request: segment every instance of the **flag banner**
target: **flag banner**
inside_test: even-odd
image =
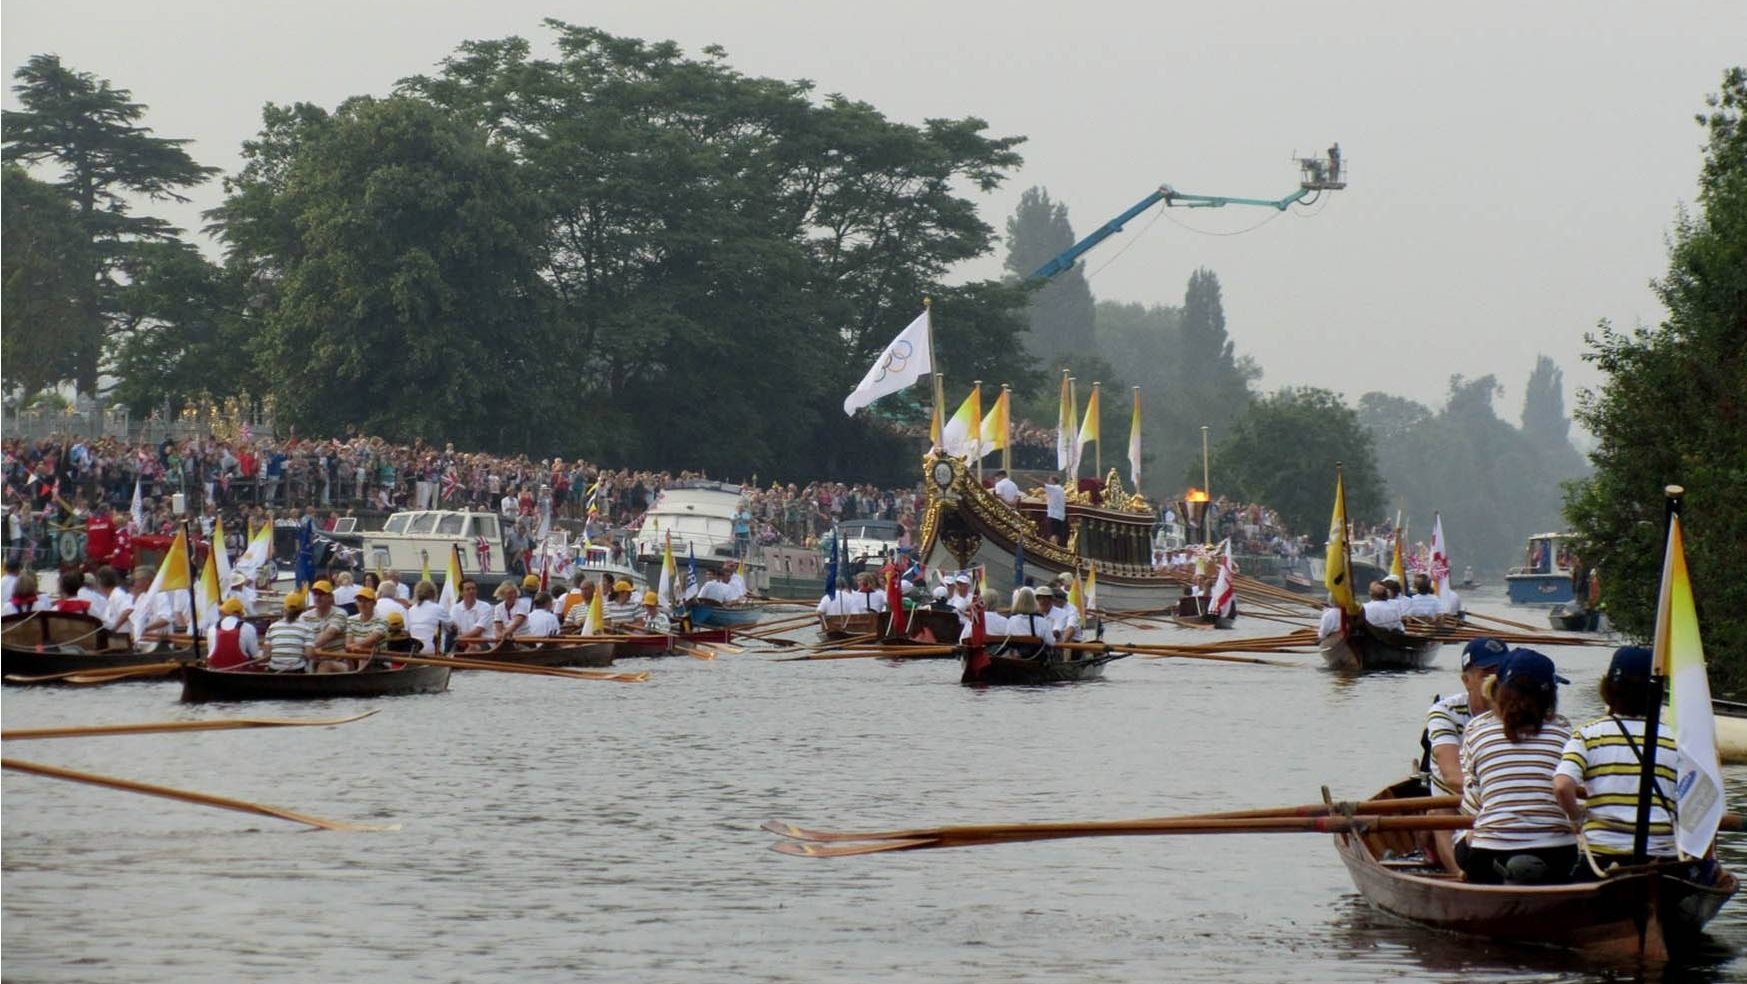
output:
[[[1057,468],[1067,472],[1076,462],[1078,442],[1075,432],[1075,410],[1071,393],[1069,377],[1064,373],[1061,380],[1058,413],[1057,442]]]
[[[697,596],[701,588],[695,557],[695,546],[688,541],[688,562],[685,597],[689,600]]]
[[[452,543],[445,573],[445,580],[439,595],[438,602],[445,610],[452,608],[460,599],[462,572],[459,545]]]
[[[841,555],[841,532],[835,525],[832,532],[832,553],[826,571],[826,594],[829,599],[835,600],[837,595]]]
[[[1441,596],[1448,595],[1450,591],[1450,565],[1441,522],[1441,514],[1434,513],[1434,522],[1430,563],[1428,573],[1433,585],[1435,593]]]
[[[1229,537],[1224,543],[1224,554],[1220,564],[1217,578],[1213,589],[1211,610],[1219,617],[1230,617],[1235,611],[1235,588],[1234,577],[1237,568],[1232,557]]]
[[[217,621],[223,593],[223,585],[217,565],[216,558],[218,552],[210,543],[207,555],[202,565],[195,592],[200,624],[211,625]]]
[[[1680,766],[1676,778],[1676,845],[1684,857],[1703,858],[1710,849],[1724,811],[1723,787],[1716,745],[1715,724],[1696,610],[1686,564],[1680,516],[1671,517],[1658,606],[1654,643],[1654,672],[1667,679],[1671,698],[1662,725],[1672,731],[1680,754]]]
[[[244,551],[235,564],[235,570],[240,571],[252,580],[256,578],[261,568],[268,563],[270,554],[273,528],[271,523],[265,523],[250,539]]]
[[[1094,388],[1088,398],[1084,419],[1079,431],[1078,442],[1080,446],[1100,441],[1101,394],[1099,389]]]
[[[602,600],[603,592],[597,591],[592,597],[587,610],[581,634],[586,635],[599,635],[604,633],[605,627],[604,609]]]
[[[662,568],[659,576],[657,592],[663,605],[674,604],[679,600],[674,594],[677,572],[671,546],[671,530],[664,535]]]
[[[926,307],[880,354],[856,388],[846,397],[843,405],[845,413],[849,415],[883,397],[897,393],[919,381],[927,378],[934,372],[929,347],[929,311]]]
[[[973,460],[982,457],[979,449],[981,420],[980,397],[980,387],[974,387],[942,431],[941,447],[948,454]]]
[[[1337,485],[1326,550],[1324,581],[1332,603],[1341,607],[1344,612],[1351,614],[1357,611],[1350,573],[1346,562],[1347,520],[1346,516],[1343,478],[1337,472]]]
[[[184,592],[190,587],[188,543],[184,531],[178,531],[151,584],[135,605],[131,621],[133,629],[133,635],[137,641],[158,612],[157,599],[166,593]],[[172,594],[172,605],[176,604]]]
[[[1131,425],[1127,453],[1128,459],[1131,469],[1131,482],[1137,493],[1141,486],[1142,464],[1142,445],[1141,440],[1142,418],[1141,394],[1137,386],[1132,391]]]
[[[136,477],[131,504],[131,518],[135,532],[145,532],[146,520],[143,505],[142,493],[140,480]]]
[[[233,568],[228,556],[226,536],[221,518],[215,521],[210,551],[214,555],[218,578],[217,583],[223,598],[233,593],[230,585],[232,577]]]
[[[1083,588],[1085,604],[1084,612],[1092,612],[1098,608],[1097,595],[1097,584],[1095,568],[1088,567],[1085,575]]]
[[[1010,413],[1010,391],[1004,389],[996,399],[988,414],[983,418],[980,428],[980,453],[985,455],[989,453],[1006,449],[1008,445],[1008,440]]]

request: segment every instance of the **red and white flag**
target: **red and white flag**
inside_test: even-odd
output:
[[[1429,576],[1432,581],[1435,594],[1440,596],[1450,593],[1450,566],[1441,523],[1441,515],[1435,512]]]
[[[1218,574],[1212,595],[1212,609],[1219,617],[1229,617],[1235,610],[1235,588],[1233,580],[1236,569],[1231,553],[1230,540],[1225,541],[1223,557],[1220,562]]]

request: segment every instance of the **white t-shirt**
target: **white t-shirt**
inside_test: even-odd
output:
[[[850,610],[856,612],[871,612],[878,613],[886,611],[887,606],[884,594],[878,590],[864,592],[858,589],[850,592]]]
[[[544,638],[560,635],[562,630],[559,620],[550,610],[537,608],[530,611],[522,634],[532,637]]]
[[[984,610],[984,622],[985,638],[991,640],[1007,635],[1008,631],[1009,620],[997,611]],[[960,642],[969,641],[974,623],[971,619],[966,619],[961,631]]]
[[[1047,616],[1040,614],[1026,615],[1017,614],[1009,616],[1005,619],[1006,636],[1019,637],[1033,636],[1052,644],[1059,640]]]
[[[476,598],[470,609],[464,602],[456,601],[449,610],[449,618],[455,627],[458,637],[464,637],[475,628],[483,626],[485,629],[484,638],[490,638],[493,630],[491,626],[493,614],[493,607]]]
[[[1016,483],[1009,477],[1004,477],[995,483],[993,491],[996,496],[1009,506],[1015,505],[1020,497],[1020,491]]]
[[[1051,519],[1066,519],[1066,501],[1065,488],[1058,484],[1051,483],[1044,486],[1046,505],[1046,516]]]
[[[493,606],[493,626],[490,634],[493,639],[503,637],[518,614],[526,614],[520,610],[520,600],[507,605],[501,602]],[[527,628],[525,621],[510,635],[517,636],[528,635]]]
[[[1443,613],[1443,605],[1441,599],[1435,594],[1426,593],[1412,596],[1407,614],[1418,617],[1435,617]]]
[[[355,602],[360,586],[355,584],[339,585],[333,590],[334,603],[336,607],[342,607]]]
[[[109,631],[124,631],[127,627],[122,621],[122,616],[133,607],[133,597],[129,591],[117,587],[101,607],[100,615]]]
[[[6,574],[0,576],[0,598],[9,601],[12,597],[15,584],[18,579],[18,575]]]
[[[1454,589],[1449,589],[1439,596],[1445,614],[1459,614],[1462,610],[1461,598]]]
[[[1081,624],[1080,614],[1071,603],[1060,603],[1052,606],[1048,616],[1058,638],[1066,638],[1070,629],[1079,629]]]
[[[737,573],[732,575],[726,583],[729,603],[736,603],[745,597],[747,593],[745,582],[741,575]]]
[[[1334,606],[1323,609],[1320,620],[1318,633],[1321,640],[1337,634],[1341,631],[1341,608]]]
[[[1372,600],[1364,603],[1363,610],[1366,620],[1369,624],[1378,628],[1400,630],[1402,625],[1398,608],[1393,602],[1386,600]]]
[[[948,604],[956,611],[963,613],[970,607],[971,600],[968,594],[964,595],[959,595],[956,591],[947,598]]]
[[[712,580],[702,584],[697,593],[697,597],[703,600],[724,604],[732,603],[731,591],[727,583]]]
[[[828,615],[840,615],[849,614],[857,610],[851,607],[850,597],[853,592],[846,590],[839,590],[834,599],[828,595],[822,596],[816,608],[817,613]]]
[[[450,621],[450,615],[442,606],[431,600],[424,600],[413,605],[405,613],[407,633],[421,643],[421,652],[429,654],[439,652],[442,626]]]

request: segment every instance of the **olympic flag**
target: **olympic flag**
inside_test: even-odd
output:
[[[919,381],[929,378],[933,371],[929,342],[929,312],[926,307],[883,351],[856,388],[844,401],[844,412],[849,415],[881,398],[901,391]]]

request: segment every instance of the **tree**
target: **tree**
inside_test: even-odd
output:
[[[20,387],[24,399],[73,376],[77,372],[77,348],[65,342],[78,336],[83,326],[88,244],[73,206],[57,188],[33,179],[17,166],[6,164],[0,194],[0,236],[4,258],[4,292],[0,302],[0,356],[6,385]]]
[[[1333,392],[1315,388],[1285,388],[1253,402],[1233,423],[1229,436],[1219,444],[1212,455],[1213,482],[1221,494],[1238,501],[1264,503],[1275,509],[1290,530],[1322,538],[1333,508],[1335,462],[1342,462],[1348,515],[1357,522],[1371,521],[1382,515],[1385,488],[1376,468],[1372,437],[1359,423],[1358,415]]]
[[[1526,437],[1539,446],[1551,450],[1557,450],[1569,444],[1569,419],[1566,415],[1563,398],[1563,375],[1556,363],[1548,356],[1540,355],[1525,387],[1522,415],[1522,429]]]
[[[508,153],[489,144],[484,132],[416,99],[349,99],[333,115],[268,108],[268,126],[219,216],[243,275],[273,280],[276,295],[261,324],[259,365],[274,387],[281,422],[317,433],[340,433],[350,426],[394,439],[454,440],[527,450],[533,442],[539,399],[560,399],[566,390],[545,368],[556,342],[537,312],[542,288],[534,273],[544,229],[538,200],[522,182]]]
[[[1005,269],[1022,283],[1029,283],[1032,291],[1025,347],[1040,363],[1052,368],[1070,358],[1094,352],[1094,300],[1080,263],[1044,282],[1028,281],[1034,271],[1078,241],[1070,224],[1066,203],[1052,201],[1046,189],[1035,186],[1023,192],[1014,214],[1007,220]]]
[[[109,369],[119,380],[111,396],[142,414],[167,403],[175,407],[199,397],[220,398],[248,393],[259,396],[271,389],[258,371],[253,354],[261,320],[250,308],[240,270],[213,265],[196,248],[180,242],[143,244],[134,250],[122,271],[130,285],[118,314],[118,339]]]
[[[75,362],[73,377],[81,394],[95,394],[103,346],[111,330],[109,320],[126,285],[114,276],[136,243],[173,239],[178,230],[157,219],[131,214],[130,196],[186,202],[180,190],[204,182],[217,169],[198,165],[183,148],[188,141],[155,137],[149,128],[137,125],[148,107],[133,101],[131,93],[93,75],[64,67],[57,55],[35,55],[14,74],[19,83],[13,88],[23,109],[4,113],[5,162],[46,163],[60,170],[59,185],[70,198],[87,241],[83,317],[64,337]]]
[[[1578,417],[1597,438],[1592,478],[1569,488],[1565,509],[1584,542],[1583,557],[1600,571],[1603,597],[1611,622],[1641,640],[1652,634],[1664,550],[1663,487],[1674,483],[1686,487],[1685,528],[1687,557],[1709,665],[1722,690],[1737,693],[1747,685],[1747,584],[1736,569],[1747,548],[1747,385],[1747,124],[1747,68],[1727,70],[1720,93],[1708,99],[1710,111],[1698,118],[1707,134],[1695,214],[1680,213],[1672,236],[1668,273],[1654,285],[1669,314],[1657,329],[1622,333],[1603,321],[1585,356],[1607,376],[1599,392],[1580,395]]]

